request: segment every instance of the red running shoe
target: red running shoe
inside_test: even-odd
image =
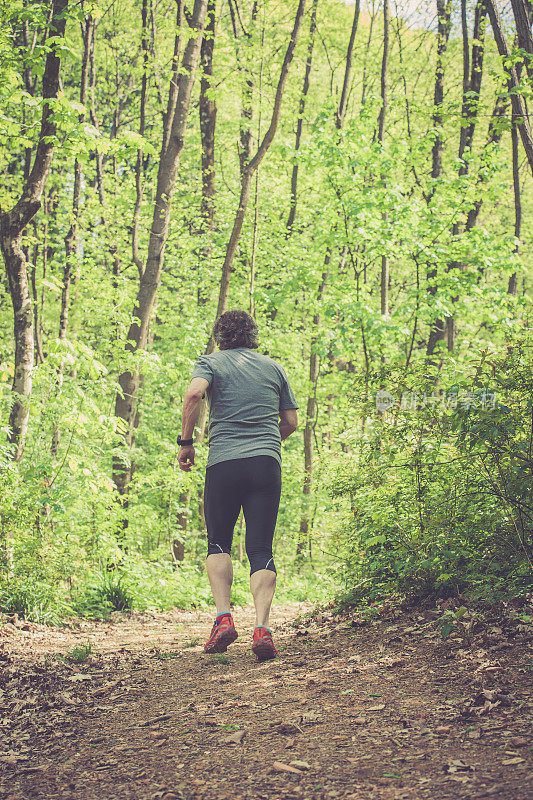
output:
[[[210,637],[204,646],[205,653],[221,653],[226,651],[228,646],[237,639],[238,635],[231,614],[227,613],[217,618],[213,626]]]
[[[263,626],[255,627],[253,637],[252,652],[256,655],[259,662],[276,658],[278,654],[278,652],[274,645],[271,633],[269,629]]]

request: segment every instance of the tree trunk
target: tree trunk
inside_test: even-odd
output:
[[[100,205],[101,219],[101,224],[107,244],[107,252],[104,250],[104,263],[107,267],[107,253],[108,251],[111,261],[110,273],[114,276],[118,275],[120,265],[116,241],[106,215],[106,207],[103,178],[104,180],[104,168],[102,154],[98,148],[92,152],[95,162],[95,168],[96,186]],[[99,124],[96,112],[95,98],[94,94],[96,82],[96,67],[95,58],[96,36],[96,25],[93,25],[92,34],[92,45],[90,49],[90,116],[91,122],[98,133],[99,131]]]
[[[24,251],[22,245],[23,231],[41,207],[42,197],[51,164],[55,142],[56,128],[50,104],[46,101],[57,98],[59,87],[60,58],[58,52],[65,35],[67,0],[53,0],[51,19],[47,35],[48,51],[43,75],[42,94],[45,101],[42,113],[40,134],[33,164],[19,199],[10,211],[0,211],[0,246],[3,254],[14,313],[15,369],[12,389],[14,400],[10,415],[8,440],[14,447],[14,459],[19,461],[23,454],[28,425],[34,355],[33,312]]]
[[[437,0],[438,24],[437,56],[435,80],[433,122],[435,133],[435,139],[432,151],[432,163],[431,178],[436,182],[442,171],[442,153],[443,149],[442,128],[443,122],[442,105],[444,97],[444,55],[446,51],[451,25],[451,0]],[[444,338],[446,330],[445,320],[441,319],[436,319],[431,326],[426,352],[428,359],[432,356],[437,346]],[[437,276],[437,265],[431,265],[427,271],[428,285],[427,289],[431,303],[435,297],[437,292],[436,280]],[[434,183],[427,198],[428,204],[436,190],[436,183]]]
[[[511,64],[510,53],[505,36],[501,19],[494,0],[486,0],[487,8],[498,51],[503,60],[508,82],[508,87],[511,99],[513,118],[513,124],[517,126],[521,137],[524,149],[530,168],[533,174],[533,138],[524,99],[522,95],[516,70]]]
[[[74,163],[74,182],[73,187],[71,224],[64,240],[65,248],[65,257],[58,336],[61,343],[65,342],[67,338],[70,292],[72,271],[78,257],[78,228],[80,208],[81,187],[83,178],[81,164],[76,157]],[[90,54],[93,38],[93,20],[88,16],[82,24],[83,52],[80,86],[80,104],[85,106],[87,95]],[[57,456],[60,432],[57,422],[54,426],[52,435],[51,454],[53,458]],[[56,386],[56,395],[60,394],[62,389],[64,372],[64,361],[62,357],[57,371]],[[85,117],[85,112],[81,112],[78,118],[81,124]]]
[[[174,43],[174,49],[172,63],[172,71],[169,89],[166,112],[163,115],[163,135],[162,150],[165,150],[168,144],[176,103],[177,96],[178,92],[179,62],[181,47],[181,29],[184,23],[184,0],[176,0],[176,33]]]
[[[156,194],[145,269],[140,280],[133,316],[136,320],[131,324],[128,334],[126,349],[131,352],[146,348],[149,323],[154,302],[160,279],[169,228],[171,203],[184,142],[189,107],[196,68],[199,58],[207,0],[195,0],[190,26],[192,34],[185,48],[179,73],[176,101],[167,143],[163,140],[157,179]],[[116,395],[115,416],[124,421],[124,444],[130,448],[134,439],[134,423],[138,408],[139,372],[124,371],[119,377],[120,392]],[[113,467],[113,479],[121,496],[126,493],[131,476],[131,468],[123,458],[115,457]]]
[[[516,242],[514,252],[519,253],[520,242],[522,215],[522,210],[520,186],[520,179],[518,157],[518,133],[514,125],[511,130],[512,142],[512,161],[513,183],[514,199],[515,217],[514,234]],[[517,273],[515,272],[509,277],[508,289],[508,293],[516,296],[518,292],[518,286]]]
[[[384,139],[384,131],[388,100],[387,95],[387,73],[389,49],[389,36],[390,22],[389,5],[388,0],[384,0],[383,5],[383,49],[380,78],[381,107],[378,120],[378,141],[382,143]]]
[[[239,71],[244,72],[245,76],[241,86],[241,112],[239,134],[239,159],[241,180],[247,166],[251,158],[252,146],[253,91],[253,84],[251,68],[252,52],[250,41],[252,31],[256,21],[259,8],[257,0],[254,0],[251,13],[251,23],[249,31],[245,32],[246,38],[244,56],[240,51],[239,42],[233,10],[233,6],[230,2],[230,8],[232,15],[233,28],[237,44],[237,62]],[[235,7],[238,12],[238,7],[235,0]]]
[[[290,234],[292,229],[296,215],[298,180],[299,165],[297,157],[300,147],[303,129],[303,121],[307,97],[309,89],[312,64],[312,58],[314,46],[316,27],[318,0],[313,0],[309,33],[309,39],[306,64],[302,89],[299,101],[297,125],[294,150],[296,156],[292,171],[291,180],[291,192],[290,209],[287,221],[287,229]]]
[[[205,33],[202,43],[200,60],[202,68],[202,75],[200,87],[199,110],[201,141],[202,149],[201,154],[202,190],[201,215],[204,229],[213,230],[215,207],[214,203],[215,193],[215,129],[217,109],[215,101],[212,96],[213,88],[213,58],[215,39],[215,16],[216,0],[208,0]]]
[[[136,197],[133,215],[132,244],[132,259],[137,268],[140,279],[144,270],[144,263],[140,255],[138,238],[140,214],[144,189],[144,178],[143,151],[139,148],[137,152],[135,175]],[[148,67],[148,0],[142,0],[141,17],[141,45],[143,69],[141,83],[140,112],[139,132],[142,137],[145,132],[148,79],[147,71]]]
[[[372,6],[370,14],[370,21],[368,37],[366,45],[363,66],[362,86],[361,103],[361,114],[365,106],[368,80],[368,60],[369,56],[374,24],[377,14],[376,1],[372,0]]]
[[[384,138],[385,122],[388,102],[387,93],[387,73],[389,49],[389,30],[390,26],[389,15],[389,5],[388,0],[384,0],[383,7],[383,51],[381,69],[381,107],[378,120],[378,140],[382,146]],[[390,271],[389,258],[388,254],[382,254],[381,259],[380,294],[380,300],[381,314],[384,318],[389,316],[389,289]],[[384,226],[387,222],[387,215],[385,212],[382,216]],[[381,182],[385,184],[384,177]]]
[[[311,348],[309,364],[309,381],[310,389],[307,401],[306,414],[306,420],[303,434],[304,444],[304,471],[303,494],[303,508],[300,523],[299,535],[296,552],[297,561],[302,559],[309,533],[310,509],[310,498],[313,482],[314,453],[313,448],[313,438],[317,412],[318,408],[316,396],[319,373],[319,357],[316,351],[316,345],[318,338],[318,330],[320,323],[320,315],[317,311],[313,316],[312,324],[314,333],[311,339]],[[329,265],[331,261],[331,251],[327,252],[325,260],[325,267],[317,293],[317,305],[319,307],[329,275]]]
[[[303,508],[300,524],[299,536],[296,549],[296,560],[302,560],[306,542],[309,538],[310,511],[309,500],[313,484],[313,440],[315,420],[318,408],[316,397],[319,373],[319,361],[316,346],[320,321],[320,316],[318,312],[313,315],[312,323],[311,348],[309,364],[309,391],[306,410],[306,421],[304,429],[304,457]],[[341,96],[335,117],[335,122],[338,132],[342,129],[344,123],[347,99],[351,81],[353,47],[358,25],[360,10],[360,3],[356,2],[350,37],[346,56],[344,78]],[[332,255],[329,247],[324,260],[324,269],[317,293],[317,306],[322,298],[329,275],[329,266]]]
[[[471,59],[468,44],[468,31],[466,25],[466,0],[462,0],[463,38],[463,92],[458,157],[460,163],[459,176],[467,175],[469,171],[469,161],[463,158],[466,151],[471,151],[478,115],[478,109],[483,73],[483,62],[485,45],[484,41],[487,15],[487,10],[484,0],[480,0],[476,4],[472,40],[472,50]],[[450,353],[455,349],[456,330],[456,321],[454,315],[446,316],[447,349]],[[454,269],[463,271],[464,265],[458,262],[451,262],[447,267],[447,273]],[[452,227],[452,237],[458,237],[460,230],[460,225],[457,221]],[[459,300],[457,296],[452,299],[454,304]]]
[[[222,271],[216,315],[217,320],[226,309],[229,293],[229,287],[233,261],[241,233],[249,201],[252,178],[269,149],[275,135],[280,118],[283,96],[289,68],[293,58],[297,40],[305,8],[305,0],[299,0],[293,27],[278,81],[270,123],[265,135],[252,158],[246,162],[244,168],[241,166],[242,173],[239,203],[235,216],[232,230],[228,243]],[[211,334],[205,353],[213,352],[215,343]]]
[[[489,124],[485,148],[497,143],[501,140],[503,134],[502,121],[509,108],[509,98],[505,95],[499,95],[496,100]],[[480,199],[475,201],[473,207],[469,210],[465,227],[465,232],[469,231],[476,226],[483,201]],[[477,177],[476,184],[481,185],[485,179],[485,173],[481,172]]]
[[[353,64],[353,51],[360,15],[360,0],[355,0],[354,14],[351,31],[345,62],[345,67],[342,91],[336,114],[336,126],[338,130],[342,129],[347,106],[349,92],[351,83],[351,79]],[[386,4],[388,10],[388,0],[384,0]],[[388,35],[388,26],[387,28],[387,37]],[[387,51],[388,49],[388,40],[387,42]]]
[[[533,81],[533,35],[531,30],[533,22],[533,6],[525,0],[511,0],[512,7],[515,20],[519,47],[531,56],[532,60],[525,60],[525,66],[529,79]]]
[[[480,0],[476,5],[473,29],[471,59],[468,58],[468,36],[466,31],[466,39],[467,57],[463,65],[463,93],[461,119],[462,123],[460,132],[459,159],[462,160],[464,153],[472,147],[478,113],[478,109],[483,73],[483,65],[485,46],[484,42],[487,13],[487,8],[484,0]],[[463,162],[460,167],[460,175],[468,174],[468,162]],[[467,0],[462,0],[465,7]]]

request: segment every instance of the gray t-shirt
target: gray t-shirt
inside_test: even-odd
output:
[[[249,348],[241,347],[203,355],[195,362],[192,378],[201,377],[208,381],[210,385],[206,391],[210,407],[209,422],[209,452],[207,467],[226,460],[263,455],[274,456],[281,465],[281,440],[279,428],[279,411],[299,408],[284,370],[276,361]]]

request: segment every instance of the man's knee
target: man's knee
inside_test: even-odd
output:
[[[225,553],[231,556],[231,545],[222,545],[209,541],[208,540],[207,556],[215,554]]]
[[[250,565],[250,575],[251,575],[260,570],[265,569],[269,570],[275,573],[277,572],[274,561],[273,556],[271,552],[267,553],[263,552],[251,553],[247,553]]]

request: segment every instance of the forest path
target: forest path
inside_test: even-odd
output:
[[[352,612],[341,615],[319,612],[311,623],[296,617],[311,606],[296,604],[275,609],[271,624],[281,656],[275,661],[256,664],[249,649],[253,622],[252,608],[234,610],[240,637],[225,656],[206,656],[201,648],[210,631],[213,615],[203,612],[119,615],[113,623],[92,623],[78,631],[51,629],[6,620],[0,625],[3,708],[0,798],[4,799],[133,800],[282,800],[412,800],[452,798],[526,800],[533,798],[533,759],[530,691],[533,657],[531,635],[516,622],[485,619],[470,644],[456,637],[443,641],[436,627],[435,611],[384,609],[376,619]],[[44,653],[65,652],[72,644],[92,641],[96,654],[83,664],[68,663]]]

